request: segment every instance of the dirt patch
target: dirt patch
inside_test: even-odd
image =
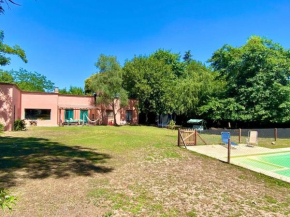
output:
[[[18,196],[18,202],[13,212],[0,212],[4,216],[288,216],[290,212],[290,189],[288,184],[269,178],[264,177],[250,171],[226,164],[216,160],[195,154],[175,146],[176,138],[167,135],[169,131],[154,129],[151,136],[143,135],[142,128],[136,132],[136,128],[121,128],[130,133],[130,129],[134,129],[133,134],[138,134],[137,139],[131,138],[127,141],[127,137],[123,140],[119,138],[113,147],[111,138],[97,141],[94,146],[90,146],[91,150],[87,149],[91,141],[81,145],[76,150],[76,156],[72,155],[71,149],[67,149],[69,154],[49,155],[51,159],[47,162],[47,156],[38,155],[36,163],[43,161],[45,166],[49,161],[51,167],[47,171],[49,176],[41,177],[30,176],[27,170],[33,164],[27,161],[21,167],[13,169],[15,183],[10,188],[11,192]],[[77,159],[82,159],[81,163],[113,169],[103,173],[93,169],[87,174],[81,172]],[[100,163],[99,158],[95,158],[94,152],[103,156],[110,156]],[[0,176],[9,175],[6,171],[7,167],[3,167],[0,171]],[[61,134],[49,132],[49,136],[57,138]],[[84,132],[90,136],[97,133],[97,129],[93,132]],[[40,144],[36,153],[42,153]],[[62,176],[54,171],[58,171],[68,175]],[[71,139],[73,133],[66,132]],[[116,145],[123,146],[132,148],[121,148]],[[75,147],[74,141],[68,141]],[[57,157],[63,160],[56,161]],[[59,151],[61,147],[55,146]],[[80,172],[75,172],[74,167]],[[36,167],[32,171],[37,172]],[[83,167],[85,171],[89,168]],[[50,152],[54,152],[47,147]]]

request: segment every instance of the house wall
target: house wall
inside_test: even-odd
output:
[[[58,110],[61,108],[70,108],[74,109],[74,119],[80,119],[80,109],[75,108],[88,108],[88,114],[90,119],[99,119],[101,123],[106,125],[109,121],[107,115],[107,111],[113,111],[112,106],[103,106],[99,105],[95,106],[95,101],[94,97],[88,96],[76,96],[64,95],[56,93],[23,92],[18,89],[16,85],[10,84],[0,83],[0,123],[4,125],[4,130],[13,130],[13,124],[15,119],[25,119],[25,109],[50,109],[51,113],[50,120],[37,120],[37,126],[58,126],[60,118],[63,122],[65,119],[65,109]],[[126,120],[126,110],[132,110],[132,124],[138,124],[138,119],[137,100],[129,100],[129,105],[121,109],[119,100],[115,99],[115,111],[117,111],[116,118],[117,124],[120,124],[122,120]],[[29,120],[26,120],[27,126],[30,126]]]
[[[103,125],[103,118],[102,113],[103,115],[101,108],[102,107],[95,109],[91,111],[91,115],[90,117],[92,120],[93,117],[92,116],[94,113],[94,120],[97,120],[98,118],[99,122],[97,123],[102,123]]]
[[[9,130],[9,131],[13,130],[13,125],[15,120],[21,118],[21,92],[16,86],[12,84],[8,84],[0,83],[0,123],[4,125],[4,130]]]
[[[70,108],[86,107],[86,106],[90,107],[94,106],[94,97],[90,96],[83,96],[65,95],[59,95],[58,98],[58,106],[61,107],[72,107]],[[80,111],[79,109],[75,109],[74,112],[74,119],[80,119]],[[65,110],[62,109],[61,114],[61,120],[64,121],[65,119]],[[92,113],[89,109],[89,118],[91,118],[91,115]]]
[[[102,124],[107,125],[114,122],[114,117],[109,117],[107,116],[107,112],[113,112],[113,107],[110,105],[106,106],[102,106],[100,111],[100,115],[102,119]],[[119,99],[115,99],[114,101],[116,117],[116,123],[119,125],[121,122],[121,116],[120,112],[121,110],[120,103]]]
[[[4,130],[9,130],[10,132],[13,128],[13,121],[12,117],[13,111],[13,99],[12,101],[13,95],[13,86],[11,85],[0,84],[0,123],[4,126]]]
[[[138,105],[138,100],[136,100],[130,99],[128,103],[128,106],[125,107],[120,109],[120,120],[122,121],[126,121],[126,112],[127,110],[131,110],[132,112],[132,119],[130,124],[138,124],[139,122]]]
[[[85,96],[63,95],[59,95],[58,98],[58,104],[61,106],[80,106],[78,105],[85,106],[94,106],[94,97],[89,96]]]
[[[22,94],[20,90],[14,86],[13,87],[13,96],[12,100],[13,108],[13,122],[18,119],[21,119],[21,102]]]
[[[50,93],[46,93],[26,92],[22,92],[21,105],[21,118],[25,120],[25,109],[50,109],[51,111],[51,116],[50,120],[37,120],[37,126],[57,126],[58,124],[58,113],[57,109],[58,101],[58,94]],[[28,127],[29,125],[29,121],[26,121],[27,125]]]

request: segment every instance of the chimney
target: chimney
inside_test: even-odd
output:
[[[57,87],[54,88],[54,93],[59,93],[59,88]]]
[[[96,102],[97,98],[97,94],[95,93],[93,93],[93,95],[95,103],[96,104],[97,100]]]

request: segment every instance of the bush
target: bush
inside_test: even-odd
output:
[[[3,124],[0,123],[0,132],[1,134],[1,130],[2,132],[4,128]]]
[[[23,120],[17,119],[19,120],[15,120],[14,125],[14,130],[17,131],[25,130],[26,128],[26,124],[24,120]]]
[[[171,120],[168,125],[170,129],[174,130],[175,128],[175,121],[173,120]]]
[[[2,190],[4,189],[0,190],[0,206],[3,211],[6,207],[7,208],[11,211],[12,210],[12,206],[16,204],[15,203],[17,199],[17,198],[8,194],[10,193],[6,190]]]

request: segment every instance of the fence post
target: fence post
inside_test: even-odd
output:
[[[180,148],[180,129],[178,129],[178,145]]]
[[[230,165],[230,161],[231,147],[231,141],[232,140],[228,139],[228,159],[227,160],[229,161],[227,161]]]
[[[197,130],[195,130],[195,139],[194,142],[196,146],[197,144]]]
[[[239,143],[241,143],[241,128],[239,128]]]
[[[274,128],[274,138],[276,142],[277,140],[277,128]]]

